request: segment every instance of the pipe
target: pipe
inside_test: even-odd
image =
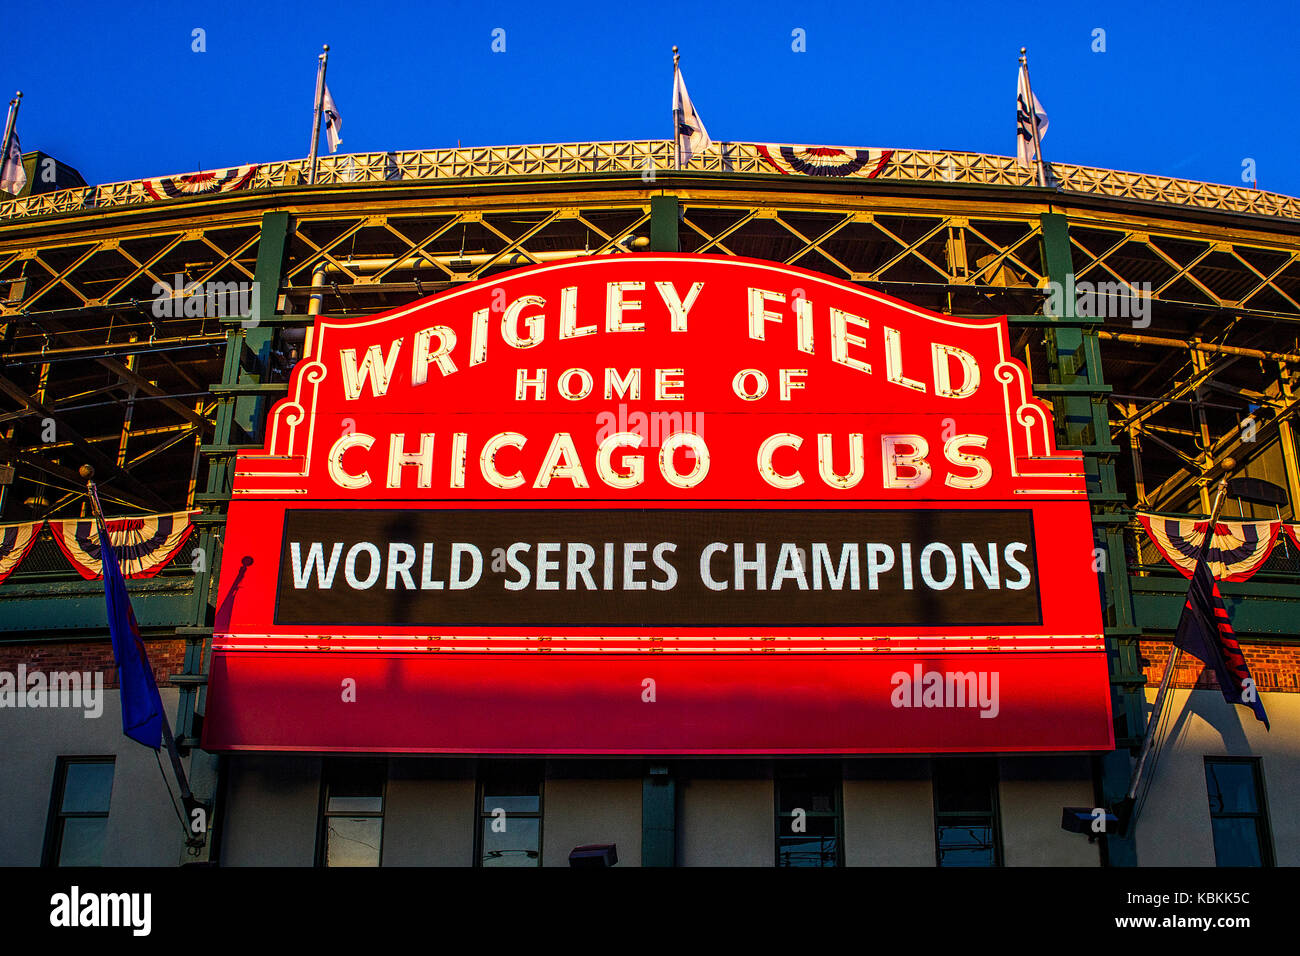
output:
[[[144,437],[163,434],[170,434],[193,431],[197,427],[190,423],[180,425],[156,426],[151,428],[130,430],[130,437]],[[69,441],[37,445],[18,449],[25,454],[37,454],[54,450],[76,447],[73,443]],[[88,443],[98,443],[121,440],[121,432],[110,434],[85,438]]]
[[[61,361],[127,355],[201,347],[226,342],[226,333],[212,333],[200,335],[174,337],[125,343],[117,345],[85,346],[62,348],[54,347],[47,350],[6,353],[0,361],[0,366],[18,365],[22,359],[36,359],[43,363]],[[57,337],[59,333],[53,331],[51,338]]]
[[[1294,431],[1289,420],[1284,415],[1278,421],[1280,443],[1283,456],[1284,472],[1291,504],[1292,518],[1294,520],[1300,507],[1300,461],[1297,457]],[[1294,399],[1290,370],[1282,367],[1279,385],[1283,399],[1288,402]]]
[[[315,266],[313,270],[311,286],[312,291],[308,303],[308,316],[316,316],[321,313],[323,306],[323,290],[327,268],[327,262],[322,261]]]
[[[1300,355],[1293,353],[1276,352],[1203,342],[1195,340],[1186,340],[1110,332],[1098,329],[1097,334],[1099,338],[1141,345],[1154,345],[1175,348],[1185,348],[1195,351],[1216,354],[1225,354],[1281,362],[1300,364]]]
[[[319,316],[323,310],[324,288],[328,262],[323,260],[314,265],[311,286],[312,291],[308,303],[308,315],[312,317]],[[314,321],[304,329],[301,356],[305,360],[311,353]]]
[[[390,269],[416,269],[429,267],[436,263],[450,267],[454,271],[465,271],[457,266],[471,267],[485,264],[495,260],[504,265],[519,266],[549,261],[555,261],[593,255],[589,250],[577,251],[554,251],[530,253],[512,253],[504,257],[493,253],[457,254],[428,256],[422,255],[405,257],[400,259],[386,258],[350,259],[338,264],[327,260],[323,265],[327,272],[339,272],[346,268],[366,272]],[[617,247],[643,249],[649,245],[649,238],[628,236],[616,243]],[[313,287],[317,284],[313,273]]]

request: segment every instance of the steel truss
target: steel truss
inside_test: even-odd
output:
[[[634,172],[653,183],[653,176],[673,170],[673,144],[669,141],[654,140],[412,150],[341,155],[318,158],[317,185],[364,184]],[[1050,166],[1053,181],[1067,192],[1300,219],[1300,200],[1244,186],[1230,186],[1053,162]],[[1009,157],[953,151],[894,149],[879,178],[884,181],[1025,187],[1034,185],[1034,173]],[[0,220],[155,202],[139,180],[50,192],[0,201]],[[779,149],[784,144],[717,143],[692,163],[692,171],[750,176],[780,174],[761,151]],[[306,159],[260,163],[253,176],[250,189],[296,186],[307,181]]]
[[[103,465],[109,456],[122,492],[142,506],[159,503],[143,478],[136,486],[129,475],[149,463],[176,470],[175,443],[168,429],[188,429],[196,446],[213,431],[219,403],[233,398],[201,393],[221,376],[222,358],[214,345],[238,338],[242,363],[266,387],[283,380],[294,357],[293,316],[307,317],[314,293],[324,310],[363,315],[524,264],[568,255],[619,253],[643,247],[650,231],[651,196],[673,192],[637,177],[583,178],[564,187],[487,193],[472,188],[431,193],[410,183],[415,178],[572,171],[590,161],[596,172],[659,157],[661,143],[434,151],[395,154],[402,178],[382,193],[354,191],[381,171],[380,156],[351,157],[351,181],[342,181],[338,156],[323,163],[324,186],[253,201],[250,194],[234,194],[118,212],[107,225],[104,212],[0,224],[0,319],[5,321],[3,380],[9,408],[0,419],[0,439],[9,458],[58,466],[77,453]],[[1065,209],[1076,288],[1136,288],[1149,307],[1149,323],[1096,317],[1105,343],[1106,378],[1118,392],[1144,398],[1111,402],[1111,440],[1133,450],[1135,499],[1152,508],[1191,510],[1214,460],[1231,450],[1256,458],[1285,428],[1300,315],[1300,238],[1285,224],[1184,221],[1175,209],[1161,220],[1125,210]],[[680,200],[677,236],[682,251],[759,257],[811,269],[953,313],[1019,316],[1015,345],[1042,377],[1048,371],[1032,316],[1041,315],[1052,290],[1042,251],[1041,214],[1065,206],[1060,196],[1027,190],[1017,203],[976,193],[936,198],[839,180],[833,200],[792,177],[736,189],[736,179],[694,182]],[[159,315],[158,289],[256,281],[263,209],[273,206],[289,214],[273,310],[281,315],[264,356],[248,351],[241,331],[215,315],[186,315],[181,296]],[[85,411],[63,412],[72,395],[97,386],[121,417],[117,454],[95,459],[94,447],[107,444],[102,410],[93,428],[68,417]],[[892,161],[921,180],[950,160],[967,182],[985,167],[961,158],[967,155],[904,152]],[[758,154],[739,146],[727,153],[737,174],[757,172]],[[1254,448],[1231,438],[1257,405]],[[40,441],[33,426],[52,417],[60,437]],[[1204,426],[1178,402],[1194,401]],[[1254,351],[1287,355],[1252,362]]]

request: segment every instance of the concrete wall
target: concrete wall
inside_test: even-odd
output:
[[[87,718],[81,708],[8,708],[0,710],[0,866],[40,866],[59,756],[115,756],[115,762],[103,861],[106,866],[177,866],[183,859],[184,835],[153,751],[122,735],[120,692],[108,689],[102,690],[102,711],[98,718]],[[175,714],[179,691],[168,687],[159,691],[167,713]],[[167,778],[174,790],[176,785],[167,765]]]
[[[846,762],[842,787],[844,816],[845,862],[847,866],[932,866],[936,865],[933,790],[929,759]],[[1063,805],[1093,805],[1091,767],[1086,757],[1006,757],[999,761],[999,799],[1004,863],[1009,866],[1100,866],[1099,846],[1060,829],[1060,815]]]
[[[754,780],[679,779],[678,864],[684,866],[773,866],[775,862],[775,815],[773,782],[770,778]]]
[[[933,789],[927,761],[891,761],[874,761],[848,766],[842,783],[844,858],[846,866],[935,866]]]
[[[284,865],[309,866],[314,864],[322,762],[319,758],[255,755],[230,757],[222,865]],[[383,866],[473,866],[476,783],[471,762],[395,757],[390,762],[386,794],[382,858]],[[580,843],[617,843],[620,867],[639,867],[641,844],[641,779],[637,778],[547,779],[544,784],[543,861],[546,866],[568,866],[568,853]]]
[[[1277,865],[1300,866],[1300,695],[1263,692],[1261,698],[1274,729],[1270,734],[1244,706],[1227,704],[1219,690],[1171,690],[1165,706],[1168,735],[1161,751],[1149,795],[1136,827],[1138,866],[1215,866],[1215,860],[1204,761],[1207,756],[1259,756]],[[1154,700],[1155,688],[1147,688],[1148,705]]]
[[[1100,843],[1089,843],[1086,836],[1065,831],[1060,826],[1062,808],[1066,806],[1095,806],[1090,761],[1083,757],[1014,757],[999,760],[999,796],[1004,866],[1101,866]]]
[[[220,863],[231,866],[314,866],[321,786],[321,758],[273,754],[233,755],[229,758],[225,806],[219,809],[222,845]]]
[[[568,866],[568,855],[575,846],[596,843],[613,843],[617,845],[618,867],[636,867],[641,865],[642,779],[638,777],[631,779],[546,779],[544,786],[543,856],[545,866]]]
[[[106,689],[102,717],[87,720],[79,709],[0,709],[0,866],[40,865],[57,756],[115,756],[115,769],[104,860],[106,865],[173,866],[185,861],[183,837],[153,753],[122,736],[118,692]],[[1275,858],[1280,865],[1300,866],[1300,723],[1300,694],[1263,694],[1275,730],[1268,734],[1244,709],[1227,705],[1217,691],[1173,691],[1170,712],[1175,717],[1137,833],[1139,865],[1213,866],[1215,862],[1204,771],[1204,757],[1260,755]],[[228,756],[225,802],[220,811],[222,865],[312,865],[315,861],[321,758],[265,754]],[[473,762],[402,757],[390,760],[383,852],[385,866],[472,866],[475,819]],[[846,761],[842,788],[845,863],[851,866],[934,865],[933,804],[927,759]],[[728,770],[701,766],[696,778],[685,763],[678,777],[678,862],[685,866],[774,864],[774,785],[757,765]],[[1097,866],[1100,847],[1059,828],[1061,807],[1095,802],[1087,758],[1024,756],[999,760],[999,790],[1004,858],[1008,866]],[[544,784],[543,863],[563,867],[573,845],[616,842],[622,868],[641,865],[641,778],[613,767],[583,771],[557,759]],[[168,710],[176,708],[177,690],[168,687],[161,692]]]
[[[462,760],[445,770],[462,771],[460,776],[450,775],[435,761],[396,758],[391,760],[386,795],[382,858],[383,866],[432,866],[461,867],[473,865],[476,784],[470,767],[467,773]]]

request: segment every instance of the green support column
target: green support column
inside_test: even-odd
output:
[[[669,252],[678,252],[680,248],[679,237],[680,207],[678,198],[672,194],[651,197],[650,251]]]
[[[672,867],[676,865],[676,781],[667,766],[653,766],[643,780],[643,813],[641,859],[643,867]]]
[[[1058,447],[1083,451],[1087,486],[1094,527],[1094,564],[1101,576],[1105,638],[1108,653],[1117,750],[1102,756],[1101,793],[1108,805],[1125,796],[1129,778],[1129,747],[1141,739],[1144,717],[1142,687],[1145,683],[1138,652],[1139,629],[1135,626],[1122,531],[1128,521],[1127,498],[1118,488],[1114,459],[1119,449],[1111,444],[1106,396],[1110,389],[1103,380],[1099,338],[1091,326],[1101,320],[1080,318],[1075,309],[1074,278],[1067,217],[1057,213],[1044,213],[1041,218],[1045,273],[1059,291],[1060,315],[1046,315],[1044,326],[1050,383],[1035,389],[1040,395],[1050,398],[1054,407]],[[1107,860],[1110,866],[1136,866],[1136,854],[1133,839],[1107,835]]]
[[[219,529],[231,494],[234,465],[231,449],[237,428],[253,439],[261,438],[265,397],[220,392],[211,446],[205,446],[209,465],[205,490],[194,497],[205,513],[198,516],[198,545],[205,562],[196,572],[195,600],[186,626],[177,628],[177,635],[187,640],[183,672],[174,679],[182,687],[175,729],[178,742],[191,748],[189,773],[191,789],[197,799],[208,804],[216,818],[215,802],[219,787],[219,756],[198,749],[199,730],[195,716],[206,712],[207,663],[210,659],[212,630],[209,620],[221,560]],[[226,340],[221,386],[263,382],[266,377],[274,341],[274,324],[232,324]],[[275,316],[289,228],[289,214],[274,211],[263,216],[254,277],[259,318]],[[205,861],[215,858],[216,819],[209,819],[209,838],[202,852],[186,861]]]
[[[260,317],[271,317],[275,315],[289,229],[289,214],[285,212],[271,212],[263,215],[254,279]],[[252,354],[253,370],[248,370],[237,380],[240,384],[265,382],[274,336],[274,325],[260,324],[245,330],[244,343]],[[261,440],[267,402],[273,400],[266,397],[244,395],[235,404],[235,418],[240,427],[254,440]]]
[[[643,780],[641,861],[643,867],[672,867],[676,865],[676,781],[667,765],[652,766]],[[678,198],[673,195],[651,196],[650,251],[675,252],[680,251],[679,236],[680,208]]]

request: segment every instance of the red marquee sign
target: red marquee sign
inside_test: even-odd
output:
[[[604,754],[887,753],[1104,750],[1114,746],[1092,530],[1079,452],[1057,452],[1049,408],[1033,398],[1025,368],[1010,355],[1005,319],[960,321],[800,269],[733,257],[645,254],[580,258],[491,277],[367,320],[318,319],[288,394],[269,414],[266,449],[239,454],[226,527],[203,746],[215,750]]]

